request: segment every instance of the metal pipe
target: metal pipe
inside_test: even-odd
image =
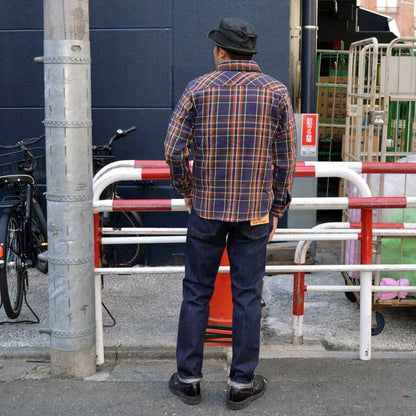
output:
[[[308,272],[312,273],[333,272],[363,271],[367,272],[378,271],[416,271],[416,264],[377,264],[355,265],[307,265],[302,264],[298,265],[274,265],[266,266],[266,272],[271,273],[292,274],[296,272]],[[141,273],[157,274],[158,273],[168,273],[172,270],[173,273],[184,273],[184,266],[167,266],[149,267],[145,267],[141,267],[105,268],[96,268],[94,273],[103,274],[108,274],[117,275]],[[229,272],[229,266],[219,266],[219,273],[225,273]]]
[[[345,175],[350,175],[352,170],[358,173],[375,173],[380,174],[384,173],[399,174],[407,174],[416,173],[416,163],[393,163],[387,162],[383,163],[363,162],[338,162],[335,164],[332,162],[310,162],[297,162],[295,176],[298,177],[325,177],[330,176],[341,177],[350,180],[341,174],[341,169]],[[157,167],[138,167],[136,161],[130,160],[114,162],[102,168],[94,177],[93,181],[95,186],[104,177],[110,173],[115,175],[124,172],[129,172],[141,180],[165,180],[170,179],[170,171],[168,167],[163,167],[156,163]],[[119,180],[124,180],[122,175]]]
[[[372,294],[371,290],[372,280],[372,271],[361,271],[360,274],[360,350],[359,355],[361,360],[371,360],[371,347],[372,311]],[[362,232],[361,251],[361,265],[372,265],[372,211],[371,209],[361,209]]]
[[[338,166],[316,166],[315,168],[316,170],[315,177],[319,178],[322,177],[337,177],[345,179],[355,185],[361,197],[367,197],[371,196],[371,192],[367,183],[364,178],[354,171],[350,169]]]
[[[407,197],[328,197],[306,198],[294,198],[291,202],[289,209],[294,210],[318,210],[345,209],[352,208],[359,209],[368,208],[412,208],[416,207],[416,197]],[[186,211],[185,204],[183,199],[160,199],[130,200],[94,200],[94,212],[129,211]]]
[[[305,271],[294,272],[293,289],[293,319],[292,340],[294,345],[303,345],[303,331],[304,309],[304,296],[306,289],[304,284],[305,278]],[[299,265],[299,264],[295,262],[295,265]]]
[[[95,184],[96,183],[98,179],[107,174],[112,170],[118,168],[134,168],[135,166],[135,161],[133,160],[123,160],[119,161],[116,161],[104,166],[95,174],[93,178],[93,183]]]
[[[187,231],[187,228],[152,228],[148,227],[136,228],[130,227],[132,228],[122,228],[116,229],[108,227],[104,227],[101,229],[103,235],[126,234],[130,234],[153,235],[186,235]]]
[[[416,173],[416,163],[412,162],[401,163],[393,162],[365,162],[357,161],[353,162],[349,161],[348,162],[314,161],[296,161],[296,170],[298,171],[302,169],[302,167],[312,167],[310,166],[322,167],[326,166],[348,168],[360,173],[389,173],[393,174]],[[164,160],[119,160],[106,165],[98,171],[94,177],[94,183],[102,176],[115,168],[123,168],[142,169],[146,171],[149,169],[164,169],[167,175],[169,174],[169,168]],[[192,166],[192,161],[190,161],[190,165]],[[170,178],[167,176],[164,179]],[[327,84],[332,86],[333,84]]]
[[[102,192],[110,185],[115,182],[133,180],[141,180],[141,169],[133,169],[125,167],[119,167],[113,169],[105,175],[100,176],[93,184],[94,194],[94,201],[99,200]]]
[[[100,274],[95,274],[94,282],[95,294],[95,304],[96,326],[96,364],[100,365],[104,364],[104,353],[103,330],[102,301],[102,283]],[[102,231],[100,227],[100,216],[97,212],[94,216],[94,237],[95,259],[95,269],[101,268],[101,257]]]
[[[360,285],[344,285],[340,286],[336,285],[306,285],[305,287],[307,292],[320,292],[324,291],[335,292],[360,292]],[[416,286],[371,286],[371,291],[374,292],[389,292],[387,293],[393,292],[397,293],[406,292],[416,292]]]
[[[294,272],[294,279],[299,279],[294,283],[293,306],[293,314],[292,341],[294,345],[303,345],[303,315],[304,305],[299,305],[298,299],[304,299],[303,294],[299,291],[317,291],[320,289],[308,289],[316,286],[307,286],[304,284],[305,272],[297,276],[298,272]],[[414,236],[416,224],[408,223],[373,223],[373,226],[383,227],[384,226],[396,226],[396,229],[373,229],[373,235],[398,237],[407,236]],[[336,233],[339,231],[347,231],[342,227],[353,227],[361,233],[360,227],[362,223],[353,223],[341,222],[339,223],[326,223],[320,224],[309,231],[309,235],[315,232],[320,233],[327,231]],[[312,241],[300,241],[296,249],[294,263],[305,268],[304,264],[306,259],[306,253]],[[343,290],[339,291],[353,291],[352,286],[342,286]],[[327,286],[317,286],[315,287],[327,288]],[[356,291],[359,292],[359,286],[357,286]],[[352,269],[349,267],[349,271]]]
[[[306,253],[312,242],[312,240],[302,240],[297,245],[295,253],[294,264],[302,266],[302,272],[294,272],[293,299],[293,311],[292,334],[292,343],[295,345],[303,345],[304,311],[304,294],[306,290],[304,265],[306,260]],[[333,223],[325,223],[317,225],[312,229],[313,231],[320,232],[327,228],[346,230],[342,227],[347,227],[347,223],[331,222]]]
[[[316,89],[315,85],[316,79],[316,66],[317,44],[317,0],[302,0],[302,51],[301,55],[302,69],[301,107],[301,113],[316,113]]]
[[[182,243],[186,243],[186,236],[122,236],[118,237],[102,237],[101,241],[103,245],[139,244]],[[308,235],[309,234],[281,235],[275,235],[272,240],[273,242],[282,241],[298,241],[304,238],[312,239],[315,241],[328,241],[351,240],[358,240],[359,236],[358,233],[351,233],[347,234],[332,234],[318,235],[314,234]]]
[[[340,224],[344,226],[340,228],[318,229],[278,229],[275,231],[275,235],[291,235],[296,234],[303,235],[307,233],[308,235],[353,234],[361,234],[360,223],[339,222],[334,224]],[[141,235],[186,235],[188,229],[184,228],[152,228],[148,227],[136,228],[117,228],[103,227],[101,230],[103,235],[130,235],[134,234]],[[373,228],[373,235],[390,236],[395,236],[399,237],[416,235],[416,224],[406,223],[386,223],[386,228],[381,223],[373,224],[373,225],[381,228]],[[352,227],[357,224],[357,228],[347,228]],[[397,227],[391,229],[387,227],[392,227],[397,225]]]

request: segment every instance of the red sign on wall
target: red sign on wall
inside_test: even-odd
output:
[[[317,156],[317,114],[302,114],[302,129],[301,152],[301,156]]]

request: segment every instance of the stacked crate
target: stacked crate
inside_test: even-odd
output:
[[[376,38],[372,38],[351,44],[349,58],[350,68],[347,103],[348,110],[343,151],[343,160],[347,162],[383,162],[412,163],[416,161],[416,38],[396,38],[388,44],[379,44]],[[416,243],[414,238],[392,238],[379,236],[373,241],[374,255],[374,262],[378,264],[414,264],[416,260],[415,251]],[[416,174],[390,174],[378,175],[366,175],[367,182],[373,196],[401,197],[416,195]],[[373,210],[373,221],[383,223],[416,223],[416,208],[383,209]],[[392,299],[383,299],[376,293],[373,298],[374,308],[416,306],[415,293],[409,293],[405,299],[396,296]],[[378,286],[383,278],[395,279],[397,283],[402,279],[408,279],[411,286],[416,282],[415,273],[406,271],[383,271],[374,273],[374,285]],[[345,242],[342,262],[346,264],[360,264],[359,242]],[[344,212],[344,219],[350,221],[361,221],[358,210],[349,209]],[[352,197],[358,194],[353,186],[347,185],[344,189],[343,196]],[[344,275],[348,283],[357,284],[358,276],[353,271]]]

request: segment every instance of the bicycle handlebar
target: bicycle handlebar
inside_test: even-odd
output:
[[[137,127],[133,126],[125,130],[119,129],[117,129],[116,134],[111,138],[110,138],[108,143],[107,144],[107,145],[110,149],[114,141],[126,136],[137,129],[135,128]]]
[[[124,137],[130,133],[136,130],[136,127],[134,126],[131,127],[125,130],[119,129],[116,131],[116,135],[118,138],[123,137]]]
[[[0,145],[0,150],[6,150],[19,149],[23,151],[28,151],[30,150],[26,147],[37,143],[45,138],[45,134],[41,136],[27,139],[19,140],[16,144],[12,145]]]
[[[29,147],[34,145],[44,139],[45,139],[45,135],[41,136],[27,139],[19,140],[16,144],[12,145],[0,145],[0,150],[4,150],[13,151],[8,153],[2,154],[2,156],[6,156],[11,157],[11,155],[16,155],[22,152],[24,156],[24,160],[21,161],[22,163],[21,167],[19,167],[19,171],[21,169],[26,173],[31,175],[35,171],[37,164],[37,159],[31,151],[36,148],[29,149]]]
[[[93,151],[106,150],[111,150],[113,145],[114,141],[126,136],[137,129],[135,126],[133,126],[125,130],[121,129],[117,129],[115,135],[110,138],[106,144],[102,145],[97,145],[92,147]]]

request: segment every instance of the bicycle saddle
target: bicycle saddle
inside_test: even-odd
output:
[[[9,184],[23,183],[26,184],[33,184],[35,183],[34,178],[30,175],[21,174],[17,175],[12,175],[0,176],[0,186],[3,186]]]

